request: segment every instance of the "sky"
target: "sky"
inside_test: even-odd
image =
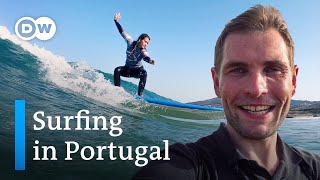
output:
[[[126,44],[118,32],[113,20],[114,14],[119,11],[122,16],[119,22],[125,30],[135,39],[142,33],[148,33],[151,39],[147,49],[151,58],[156,60],[156,66],[144,62],[144,66],[148,73],[146,88],[160,95],[182,102],[190,102],[208,99],[216,97],[213,88],[210,69],[213,65],[215,43],[223,28],[227,22],[254,5],[258,4],[274,6],[280,11],[287,23],[295,44],[295,62],[299,67],[299,72],[297,86],[297,92],[293,99],[315,101],[320,99],[320,77],[319,73],[320,61],[320,38],[319,33],[320,25],[319,16],[320,1],[313,0],[303,1],[284,0],[280,1],[272,0],[257,1],[249,0],[238,1],[232,0],[219,1],[205,0],[200,1],[182,0],[178,1],[166,0],[159,1],[141,0],[133,1],[125,0],[91,1],[87,0],[71,1],[64,1],[60,0],[43,2],[39,0],[23,1],[14,0],[0,1],[0,26],[5,26],[14,34],[14,25],[21,17],[28,16],[36,19],[43,16],[50,17],[56,23],[57,29],[55,36],[48,41],[30,40],[30,42],[51,51],[55,54],[60,55],[73,62],[84,62],[94,68],[112,74],[115,67],[124,65]],[[138,79],[123,78],[128,81],[138,84]]]

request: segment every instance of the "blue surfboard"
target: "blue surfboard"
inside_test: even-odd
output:
[[[223,108],[212,107],[199,105],[191,104],[182,103],[168,100],[163,100],[157,99],[146,97],[142,97],[145,101],[150,103],[162,105],[174,107],[183,108],[193,109],[204,110],[214,111],[218,111],[222,112],[223,110]]]

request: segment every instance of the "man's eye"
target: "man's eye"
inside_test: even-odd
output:
[[[281,68],[277,67],[267,67],[265,70],[266,73],[281,73],[282,72]]]
[[[246,72],[246,70],[242,68],[236,68],[234,69],[233,69],[229,72],[237,74],[242,74]]]

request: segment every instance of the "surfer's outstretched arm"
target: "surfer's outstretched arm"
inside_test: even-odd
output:
[[[123,30],[122,26],[118,23],[118,20],[122,19],[121,18],[121,14],[120,13],[116,13],[114,17],[114,20],[118,30],[121,35],[123,31]]]
[[[128,44],[132,44],[133,43],[133,39],[129,34],[125,32],[121,25],[119,24],[118,20],[122,19],[121,18],[121,14],[120,13],[116,13],[114,17],[114,21],[118,30],[121,35],[126,41]]]
[[[155,60],[152,60],[149,55],[147,51],[144,51],[142,52],[143,60],[153,65],[155,65]]]

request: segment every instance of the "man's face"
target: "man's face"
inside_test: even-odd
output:
[[[233,33],[227,36],[224,45],[223,56],[224,54],[219,75],[212,67],[212,76],[214,81],[215,89],[217,96],[222,98],[223,105],[228,123],[237,133],[246,138],[259,140],[264,139],[274,134],[285,118],[289,110],[291,98],[294,95],[296,87],[296,78],[298,71],[297,67],[292,68],[289,63],[288,54],[285,42],[279,33],[275,29],[270,29],[264,32]]]

